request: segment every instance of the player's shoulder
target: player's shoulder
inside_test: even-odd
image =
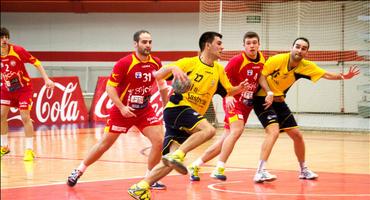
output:
[[[162,63],[161,62],[161,61],[158,57],[154,56],[151,55],[151,57],[154,61],[155,62],[158,64]]]
[[[117,61],[116,65],[118,65],[131,64],[133,60],[133,54],[131,54],[133,53],[129,54],[123,57]]]
[[[244,58],[243,54],[245,53],[243,52],[242,52],[238,54],[233,56],[229,61],[230,62],[243,62]]]
[[[22,51],[26,51],[25,48],[19,45],[14,44],[10,44],[10,47],[13,48],[14,51],[18,52]]]

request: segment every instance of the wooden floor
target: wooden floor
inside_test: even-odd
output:
[[[244,134],[239,140],[226,166],[227,182],[221,182],[208,177],[216,162],[216,158],[202,168],[201,181],[197,183],[190,183],[187,176],[180,175],[174,172],[163,180],[169,186],[166,191],[153,191],[153,199],[173,199],[174,192],[182,192],[186,196],[176,199],[263,199],[354,199],[370,199],[370,133],[331,132],[317,131],[313,132],[303,131],[307,149],[307,165],[321,176],[317,181],[306,181],[298,180],[298,165],[294,154],[292,140],[282,133],[274,148],[266,168],[278,176],[278,180],[267,184],[254,184],[252,179],[258,160],[260,149],[264,136],[263,129],[246,129]],[[46,131],[38,131],[35,139],[36,153],[37,158],[32,162],[23,162],[23,132],[11,132],[9,140],[11,152],[1,159],[1,199],[130,199],[126,192],[127,187],[139,180],[145,174],[147,154],[150,147],[149,141],[139,133],[134,131],[120,137],[112,147],[101,159],[89,167],[78,183],[74,188],[66,187],[65,182],[67,177],[86,155],[91,146],[97,142],[103,133],[103,127],[77,129],[72,126],[66,126],[61,129],[56,128]],[[188,154],[185,161],[187,165],[194,160],[223,132],[220,128],[216,137]]]

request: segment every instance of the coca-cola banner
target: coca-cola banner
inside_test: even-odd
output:
[[[107,118],[109,115],[109,109],[114,105],[113,103],[108,96],[106,90],[105,91],[107,80],[108,82],[109,77],[98,77],[97,83],[93,100],[91,105],[90,114],[90,120],[94,122],[105,122]],[[161,119],[162,119],[163,115],[163,108],[161,99],[160,94],[157,87],[153,87],[152,94],[150,101],[151,104],[155,111],[157,116]],[[169,93],[171,92],[170,90]]]
[[[73,123],[88,122],[88,114],[77,75],[72,77],[55,77],[51,78],[55,83],[55,88],[52,90],[47,89],[44,84],[44,80],[41,78],[32,78],[31,82],[33,86],[33,103],[31,113],[31,117],[35,125],[59,123]],[[7,118],[10,126],[22,125],[21,118],[18,109],[12,107]]]

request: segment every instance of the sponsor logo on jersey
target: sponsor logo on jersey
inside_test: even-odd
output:
[[[253,70],[247,70],[247,74],[248,76],[252,76],[253,74]]]
[[[11,60],[10,63],[10,65],[14,67],[15,65],[16,67],[17,62],[13,60]]]
[[[112,126],[111,130],[121,132],[126,132],[127,130],[127,128],[126,127],[122,127],[113,125]]]
[[[142,78],[142,73],[140,72],[135,72],[135,78],[138,79]]]

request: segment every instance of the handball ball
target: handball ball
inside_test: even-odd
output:
[[[187,81],[183,81],[176,79],[175,78],[172,82],[172,87],[175,93],[181,93],[181,94],[186,92],[190,90],[191,86],[191,83],[190,79],[185,80]]]

